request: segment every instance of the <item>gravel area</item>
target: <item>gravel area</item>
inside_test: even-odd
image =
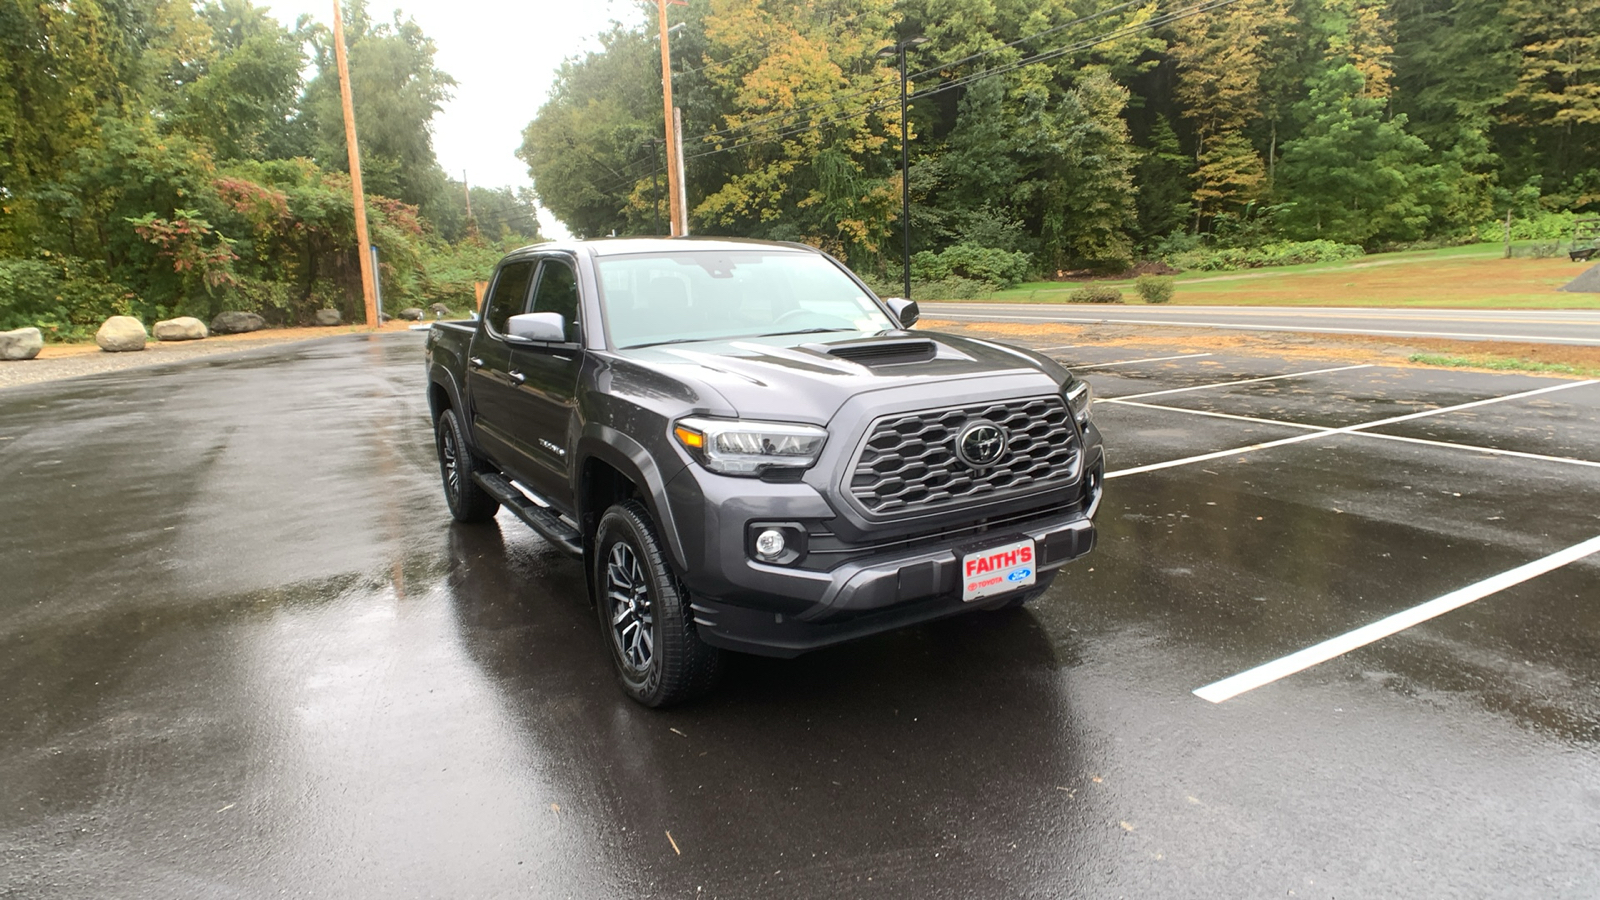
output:
[[[367,332],[364,327],[347,326],[332,328],[301,328],[277,329],[240,335],[215,336],[197,341],[163,343],[152,340],[143,351],[116,353],[103,352],[93,345],[48,345],[37,359],[22,361],[0,361],[0,390],[26,385],[117,371],[177,363],[197,358],[248,351],[274,345],[294,343]],[[407,331],[409,323],[388,323],[380,331]]]

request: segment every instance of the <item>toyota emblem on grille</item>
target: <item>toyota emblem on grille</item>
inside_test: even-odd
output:
[[[997,425],[986,420],[977,420],[967,424],[958,435],[956,441],[956,455],[966,464],[975,468],[986,468],[997,463],[1006,451],[1007,443],[1005,432]]]

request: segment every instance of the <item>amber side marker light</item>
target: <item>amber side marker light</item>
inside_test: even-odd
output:
[[[685,446],[694,449],[702,449],[704,446],[704,434],[679,425],[674,428],[674,434]]]

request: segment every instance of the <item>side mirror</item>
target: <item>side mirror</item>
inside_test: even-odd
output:
[[[566,328],[565,317],[557,313],[527,313],[510,317],[508,323],[508,336],[522,340],[544,342],[564,342]]]
[[[886,302],[898,320],[903,329],[909,329],[918,321],[920,314],[919,306],[915,301],[901,298],[889,298]]]

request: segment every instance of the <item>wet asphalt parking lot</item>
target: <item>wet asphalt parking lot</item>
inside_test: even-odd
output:
[[[0,897],[1066,897],[1594,897],[1600,894],[1600,553],[1569,560],[1600,534],[1600,384],[1532,377],[1190,354],[1168,360],[1096,346],[1051,349],[1093,381],[1112,466],[1095,553],[1069,568],[1039,604],[1015,614],[976,614],[785,661],[737,658],[717,695],[665,713],[636,707],[615,688],[579,569],[504,513],[494,527],[451,526],[436,480],[417,336],[351,337],[0,392]]]

